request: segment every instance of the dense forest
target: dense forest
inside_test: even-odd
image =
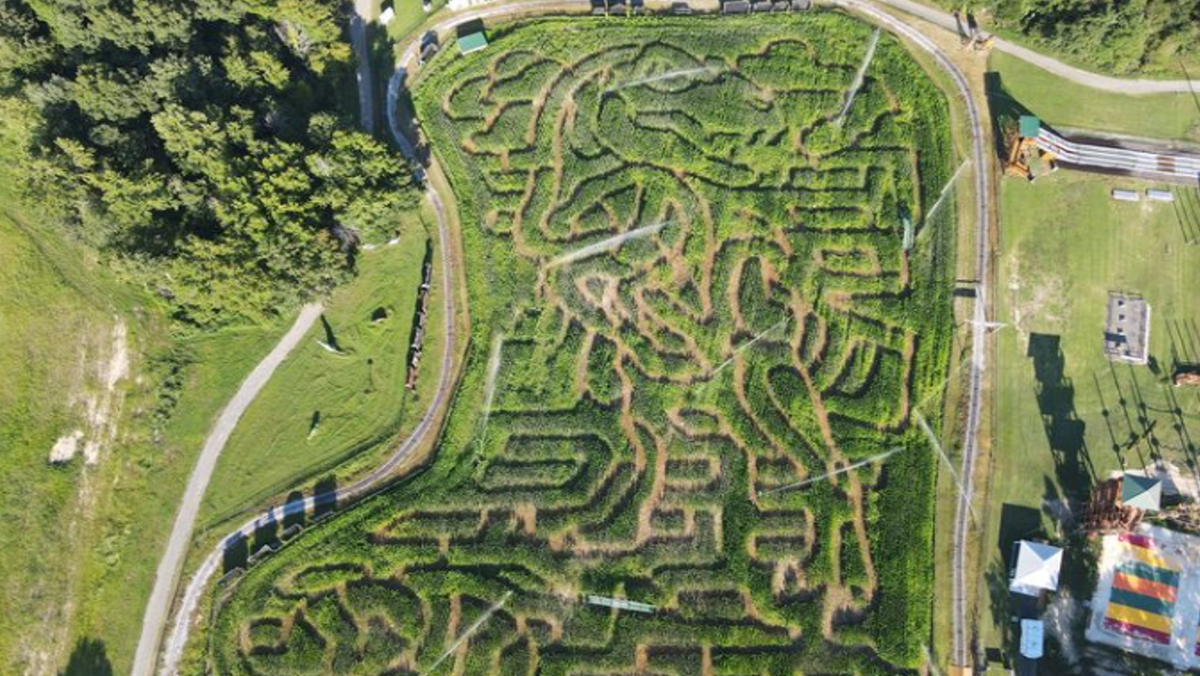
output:
[[[989,15],[996,30],[1021,34],[1040,49],[1055,52],[1069,60],[1099,71],[1122,75],[1139,73],[1177,78],[1182,77],[1181,64],[1195,77],[1200,69],[1200,0],[987,0],[983,3],[966,3],[977,7],[982,4],[987,11],[979,13],[985,18]],[[964,3],[951,0],[940,0],[941,5],[959,9]]]
[[[354,67],[338,1],[325,0],[0,0],[0,95],[3,142],[20,150],[15,168],[28,198],[101,250],[132,277],[168,301],[179,319],[202,326],[265,316],[298,297],[326,289],[351,272],[359,243],[391,234],[400,211],[415,208],[417,192],[402,161],[377,140],[355,129]]]

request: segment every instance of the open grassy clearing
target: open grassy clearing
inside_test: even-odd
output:
[[[1070,82],[1003,52],[993,51],[988,59],[990,67],[1009,96],[1053,126],[1070,127],[1167,140],[1200,142],[1200,100],[1188,93],[1178,93],[1137,96],[1127,96],[1105,92]]]
[[[1185,228],[1172,204],[1117,203],[1108,197],[1112,187],[1143,189],[1151,183],[1061,171],[1032,183],[1011,179],[1002,181],[1002,244],[996,296],[997,320],[1009,324],[997,335],[996,388],[998,423],[990,503],[983,549],[985,577],[984,645],[997,648],[1014,637],[1004,594],[1009,547],[1014,538],[1063,535],[1055,515],[1061,515],[1063,500],[1076,509],[1094,482],[1123,467],[1139,469],[1160,455],[1186,471],[1195,451],[1192,442],[1200,432],[1200,393],[1168,384],[1174,361],[1197,361],[1200,342],[1197,320],[1200,315],[1200,247],[1194,243],[1200,230],[1200,202],[1193,188],[1178,191],[1194,211]],[[1141,293],[1152,306],[1151,353],[1159,370],[1109,363],[1102,351],[1105,304],[1110,289]],[[1090,592],[1086,570],[1070,559],[1064,579],[1075,598]],[[1073,540],[1075,554],[1083,544]]]
[[[433,14],[445,6],[449,0],[432,0],[430,13],[423,10],[421,0],[395,0],[392,4],[395,12],[395,17],[386,27],[385,32],[389,39],[396,42],[404,40]]]
[[[0,393],[0,467],[6,480],[0,485],[0,664],[16,673],[56,673],[70,664],[71,675],[111,666],[115,673],[127,671],[160,551],[193,460],[213,418],[255,362],[267,351],[282,328],[276,325],[220,332],[200,339],[175,338],[155,301],[119,283],[101,262],[19,204],[5,175],[0,186],[4,209],[0,217],[0,369],[6,378]],[[83,433],[75,458],[58,466],[47,462],[56,440],[79,429]],[[93,464],[85,462],[87,441],[99,442]]]
[[[467,367],[436,457],[406,482],[310,529],[241,578],[216,614],[210,659],[220,674],[382,674],[396,669],[470,674],[673,673],[881,673],[918,665],[930,629],[932,517],[936,461],[909,416],[915,406],[938,412],[951,342],[954,209],[924,218],[954,168],[945,100],[901,46],[886,36],[843,126],[833,125],[872,28],[837,13],[755,19],[543,20],[493,30],[491,48],[464,58],[447,49],[433,61],[414,92],[421,124],[446,168],[460,205],[472,317]],[[659,606],[652,616],[582,605],[581,592],[623,597]],[[889,459],[798,490],[777,490],[892,450]],[[917,224],[914,250],[903,252],[903,217]],[[444,661],[456,638],[485,616],[489,618]]]
[[[407,432],[426,408],[428,396],[437,380],[426,363],[415,394],[404,387],[418,289],[428,245],[433,244],[423,221],[415,216],[405,225],[397,243],[361,255],[358,275],[329,298],[323,318],[282,365],[242,418],[221,458],[206,497],[201,522],[210,527],[336,466],[349,457],[383,449],[388,443]],[[430,330],[425,345],[427,354],[439,354],[440,332]],[[427,325],[439,327],[440,303],[430,302],[439,312]],[[331,353],[322,343],[340,351]]]

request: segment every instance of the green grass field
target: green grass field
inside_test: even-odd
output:
[[[997,336],[995,397],[998,417],[991,491],[983,548],[987,604],[984,644],[998,648],[1005,637],[1012,638],[1003,594],[1009,545],[1013,538],[1062,535],[1051,515],[1061,499],[1084,500],[1093,482],[1124,466],[1139,469],[1159,455],[1186,470],[1191,440],[1200,432],[1200,393],[1167,384],[1174,360],[1195,361],[1200,344],[1200,244],[1200,203],[1193,188],[1178,191],[1193,215],[1182,220],[1171,204],[1113,202],[1108,195],[1112,187],[1145,188],[1140,181],[1061,171],[1030,184],[1013,178],[1002,181],[1001,253],[997,279],[997,320],[1008,324]],[[1141,293],[1152,307],[1151,353],[1159,370],[1109,363],[1102,351],[1106,297],[1111,289]],[[1079,566],[1080,540],[1072,540],[1073,554],[1068,560],[1067,587],[1077,594],[1087,592],[1087,576]]]
[[[278,370],[242,418],[220,460],[206,497],[201,522],[208,527],[294,488],[350,458],[365,454],[374,458],[414,425],[425,409],[434,384],[441,341],[441,290],[431,298],[426,357],[417,393],[404,388],[407,355],[428,234],[422,222],[415,217],[404,226],[399,243],[361,255],[358,276],[334,293],[326,305],[325,319],[342,354],[331,353],[319,344],[330,339],[320,321]],[[387,315],[376,322],[377,310]]]
[[[936,412],[950,346],[955,234],[952,208],[922,218],[954,168],[945,100],[898,43],[885,36],[867,82],[841,126],[833,124],[871,28],[841,15],[821,13],[754,19],[543,20],[490,28],[491,47],[466,57],[445,49],[422,73],[413,93],[422,127],[445,168],[460,207],[472,325],[464,374],[435,457],[408,480],[305,531],[226,590],[210,632],[212,669],[225,675],[380,674],[395,670],[476,674],[665,673],[851,673],[875,676],[918,665],[930,630],[935,459],[907,416],[914,404]],[[615,613],[581,604],[580,593],[621,596],[659,606],[654,615]],[[887,460],[800,491],[785,486],[888,452]],[[441,661],[452,640],[489,614],[458,655]],[[917,227],[915,249],[903,252],[903,220],[910,214]]]
[[[15,673],[54,673],[70,661],[69,676],[79,676],[110,665],[117,674],[127,671],[157,562],[194,457],[215,414],[278,336],[281,325],[227,331],[196,339],[176,338],[155,302],[118,282],[102,262],[18,205],[4,181],[0,234],[0,368],[6,379],[0,397],[0,537],[0,662]],[[119,322],[126,327],[129,375],[115,383],[109,407],[115,431],[94,465],[84,465],[82,455],[61,466],[51,466],[47,457],[57,438],[78,428],[94,437],[84,410],[88,397],[107,390],[101,371],[117,351],[112,333]]]
[[[433,14],[446,5],[448,0],[433,0],[430,13],[425,12],[422,7],[422,0],[394,0],[395,17],[386,28],[386,34],[391,41],[398,42],[407,37]],[[452,43],[446,46],[453,47]]]
[[[1007,94],[1033,113],[1052,125],[1078,128],[1167,140],[1200,142],[1200,100],[1188,93],[1179,93],[1138,96],[1125,96],[1100,91],[1070,82],[1003,52],[992,51],[988,65],[998,76]]]

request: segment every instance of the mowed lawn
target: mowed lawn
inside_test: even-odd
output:
[[[241,419],[220,459],[205,500],[201,523],[209,527],[254,508],[351,459],[376,458],[390,442],[411,428],[426,406],[440,366],[441,325],[440,266],[435,266],[435,289],[429,308],[437,310],[426,323],[432,330],[426,341],[418,393],[405,389],[406,360],[429,233],[416,218],[404,227],[399,243],[361,254],[357,277],[336,291],[327,302],[323,323],[319,321],[274,375]],[[341,351],[336,354],[322,346],[323,342]]]
[[[1190,93],[1171,93],[1140,96],[1116,95],[1076,84],[1056,76],[1013,56],[994,50],[990,56],[989,66],[998,76],[1007,93],[1052,126],[1071,127],[1166,140],[1200,142],[1200,101]]]
[[[1200,207],[1195,188],[1176,189],[1178,199],[1186,198],[1192,221],[1183,226],[1176,205],[1147,202],[1121,204],[1110,199],[1111,188],[1167,187],[1133,180],[1062,171],[1031,183],[1006,177],[1001,184],[1000,256],[996,284],[996,319],[1006,325],[997,334],[995,395],[998,420],[990,504],[983,518],[988,523],[983,545],[985,589],[992,611],[984,613],[984,647],[999,647],[1008,624],[1003,592],[1011,540],[1022,537],[1058,537],[1055,515],[1066,499],[1076,510],[1094,482],[1123,467],[1141,468],[1158,454],[1188,472],[1189,441],[1200,440],[1200,389],[1174,389],[1169,383],[1174,360],[1200,361],[1200,245],[1194,244],[1200,225]],[[1111,289],[1144,295],[1152,308],[1151,351],[1158,373],[1148,367],[1109,363],[1102,350],[1106,300]],[[1081,578],[1068,575],[1067,584],[1079,590]]]

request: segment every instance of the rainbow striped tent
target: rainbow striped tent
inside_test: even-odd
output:
[[[1119,536],[1124,552],[1121,562],[1116,569],[1103,627],[1108,631],[1163,645],[1170,643],[1172,621],[1180,578],[1180,571],[1157,554],[1153,539],[1149,536],[1126,533]]]

